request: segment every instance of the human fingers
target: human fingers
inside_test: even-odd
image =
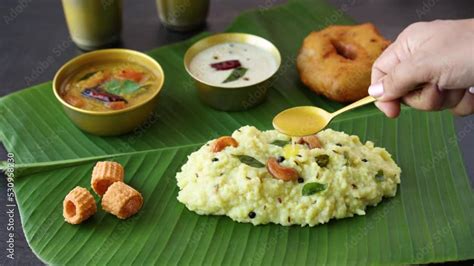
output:
[[[423,55],[419,54],[401,62],[394,67],[382,80],[370,86],[368,91],[370,95],[381,101],[391,101],[402,97],[414,90],[421,84],[430,83],[436,74],[436,69],[430,61],[429,59],[425,59]]]
[[[432,111],[439,110],[443,107],[445,99],[444,98],[446,93],[440,90],[436,85],[432,84],[426,84],[421,88],[410,92],[406,95],[402,97],[402,101],[407,105],[419,110]]]
[[[460,102],[453,108],[450,110],[456,115],[463,116],[473,114],[474,112],[474,95],[471,91],[471,89],[466,89]]]
[[[393,101],[388,101],[384,102],[378,101],[375,102],[376,107],[382,111],[387,117],[393,118],[397,117],[400,113],[400,104],[399,100],[395,100]]]
[[[456,89],[458,90],[443,90],[444,94],[444,100],[443,104],[442,109],[448,109],[453,108],[460,102],[464,95],[465,91],[466,90],[460,89]]]
[[[391,69],[400,62],[400,61],[395,50],[395,46],[399,44],[395,43],[392,43],[392,44],[388,46],[376,60],[373,65],[372,67],[371,78],[371,84],[373,84],[377,82],[383,78],[386,74],[390,72]]]

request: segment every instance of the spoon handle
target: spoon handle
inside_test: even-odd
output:
[[[375,101],[376,100],[375,98],[371,96],[367,96],[342,108],[332,113],[331,114],[332,117],[334,117],[342,113],[355,108],[371,103]]]

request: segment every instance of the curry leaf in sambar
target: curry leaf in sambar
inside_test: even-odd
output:
[[[137,83],[133,81],[129,80],[125,80],[122,84],[122,93],[129,94],[133,93],[140,89],[141,86]]]
[[[108,92],[114,94],[120,94],[121,90],[121,83],[119,80],[113,79],[102,84],[101,87],[105,89]]]
[[[120,81],[120,80],[113,79],[106,82],[101,85],[107,92],[114,94],[130,94],[135,92],[140,89],[141,86],[137,83],[131,80]]]

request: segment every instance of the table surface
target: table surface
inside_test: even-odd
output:
[[[50,80],[61,65],[82,52],[69,42],[69,37],[60,1],[56,0],[33,1],[29,0],[1,0],[0,5],[0,97],[23,88]],[[126,0],[124,3],[122,47],[143,51],[189,38],[203,30],[215,32],[224,30],[237,15],[244,10],[255,8],[265,8],[285,2],[281,0],[212,0],[207,25],[202,29],[188,33],[179,33],[166,30],[159,22],[154,1],[138,1]],[[397,0],[328,0],[340,9],[345,6],[344,10],[358,22],[374,22],[386,38],[394,39],[402,29],[411,23],[422,20],[470,18],[474,13],[474,6],[471,0],[429,0],[419,1]],[[15,260],[6,259],[5,243],[7,239],[6,188],[6,182],[2,175],[0,182],[2,192],[0,196],[0,264],[25,265],[36,265],[41,263],[28,247],[22,231],[18,211],[15,214]],[[458,139],[468,173],[474,185],[474,167],[472,163],[474,156],[474,115],[463,118],[456,118],[455,122],[458,134]],[[49,61],[48,57],[52,57],[52,61],[47,68],[38,68],[42,62]],[[0,160],[5,158],[5,152],[0,143]]]

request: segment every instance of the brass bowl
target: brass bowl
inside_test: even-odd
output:
[[[221,33],[204,38],[193,44],[186,52],[184,58],[184,65],[187,72],[193,79],[198,90],[198,94],[201,101],[216,109],[224,111],[239,111],[248,109],[257,105],[264,100],[268,89],[271,85],[271,80],[280,67],[281,61],[281,57],[279,51],[272,43],[265,39],[255,35],[243,33]],[[192,60],[198,53],[212,46],[225,42],[244,43],[256,46],[270,53],[275,60],[277,67],[270,77],[260,82],[248,86],[236,87],[220,87],[202,80],[197,77],[191,72],[189,67]]]
[[[140,52],[126,49],[105,49],[86,53],[76,57],[64,64],[57,72],[53,80],[53,91],[58,101],[62,104],[66,114],[79,128],[94,135],[107,136],[120,135],[131,131],[136,128],[145,121],[150,116],[154,109],[158,99],[158,95],[164,83],[164,73],[159,63],[147,55]],[[94,111],[82,109],[69,104],[61,97],[60,92],[70,77],[87,65],[105,63],[113,61],[123,61],[136,63],[144,67],[153,74],[158,77],[159,86],[155,88],[155,92],[150,98],[136,105],[121,110],[101,111]]]

